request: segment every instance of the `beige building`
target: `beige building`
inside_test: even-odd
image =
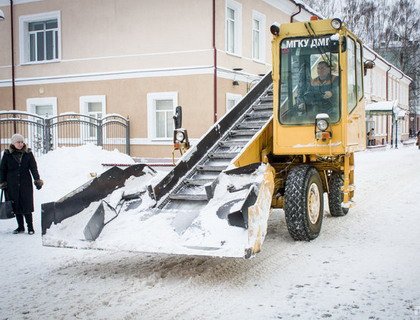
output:
[[[173,112],[177,105],[183,106],[183,127],[187,128],[193,143],[218,119],[226,113],[271,67],[271,55],[269,26],[275,21],[280,23],[289,22],[292,14],[297,21],[308,20],[312,14],[309,9],[299,10],[297,2],[289,0],[168,0],[13,0],[13,18],[9,0],[0,0],[0,6],[5,19],[0,22],[0,110],[16,109],[48,116],[69,112],[78,112],[98,117],[114,113],[129,117],[131,130],[131,155],[146,157],[170,157],[172,148]],[[378,89],[379,97],[389,100],[399,97],[408,98],[408,86],[404,77],[398,81],[398,72],[383,72],[383,68],[376,68],[371,72],[382,81],[371,80],[365,90],[372,101]],[[387,97],[382,86],[387,76],[397,78],[388,84],[393,96]],[[14,70],[12,70],[11,21],[13,25]],[[15,107],[13,103],[13,81],[15,89]]]
[[[409,86],[413,80],[376,53],[366,47],[364,53],[364,57],[375,62],[375,68],[368,71],[365,77],[365,95],[367,103],[366,110],[367,132],[373,128],[374,135],[371,139],[375,145],[394,144],[407,140],[409,137]]]

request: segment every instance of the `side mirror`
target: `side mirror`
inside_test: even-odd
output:
[[[331,53],[338,53],[339,51],[340,36],[337,32],[337,34],[332,35],[329,40],[329,49]]]
[[[364,63],[364,74],[366,77],[367,71],[368,69],[372,69],[376,66],[375,65],[374,61],[370,60],[366,60]]]
[[[174,124],[175,129],[178,129],[182,127],[182,108],[181,106],[177,106],[175,111],[175,115],[173,116]]]
[[[342,38],[341,36],[341,52],[346,52],[347,48],[347,38],[343,36]]]
[[[273,36],[278,36],[280,31],[280,24],[276,22],[275,22],[271,25],[270,29],[270,33],[271,32]]]

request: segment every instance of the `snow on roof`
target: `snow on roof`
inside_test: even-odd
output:
[[[394,101],[384,101],[376,102],[369,104],[366,105],[365,110],[368,111],[392,111],[394,107],[395,105],[396,107],[396,100]]]
[[[303,1],[301,0],[290,0],[296,5],[300,5],[309,13],[313,15],[317,15],[319,17],[323,19],[326,17],[319,12],[311,7]]]
[[[402,71],[379,54],[375,51],[369,47],[365,44],[363,44],[363,48],[369,51],[370,53],[374,55],[374,57],[373,62],[377,58],[386,64],[390,67],[398,72],[411,82],[414,80]]]
[[[367,111],[376,112],[374,111],[380,112],[378,111],[387,112],[394,112],[395,116],[399,117],[403,117],[407,114],[407,110],[403,109],[398,106],[398,101],[396,100],[392,100],[394,101],[384,101],[376,102],[369,104],[366,105],[365,110]]]
[[[407,112],[406,110],[399,108],[398,107],[396,111],[396,115],[398,118],[402,118],[406,116]]]

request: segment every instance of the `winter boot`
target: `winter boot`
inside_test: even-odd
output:
[[[24,214],[27,225],[28,230],[28,234],[33,235],[34,233],[33,222],[32,217],[32,213],[28,213],[30,214]]]
[[[18,225],[18,228],[13,231],[13,234],[17,234],[25,232],[24,223],[24,218],[22,214],[15,214]]]

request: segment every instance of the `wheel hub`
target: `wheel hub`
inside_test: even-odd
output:
[[[319,189],[316,183],[312,183],[310,186],[308,194],[308,202],[307,204],[309,219],[312,224],[316,223],[319,217],[320,213],[320,206],[321,202]]]

